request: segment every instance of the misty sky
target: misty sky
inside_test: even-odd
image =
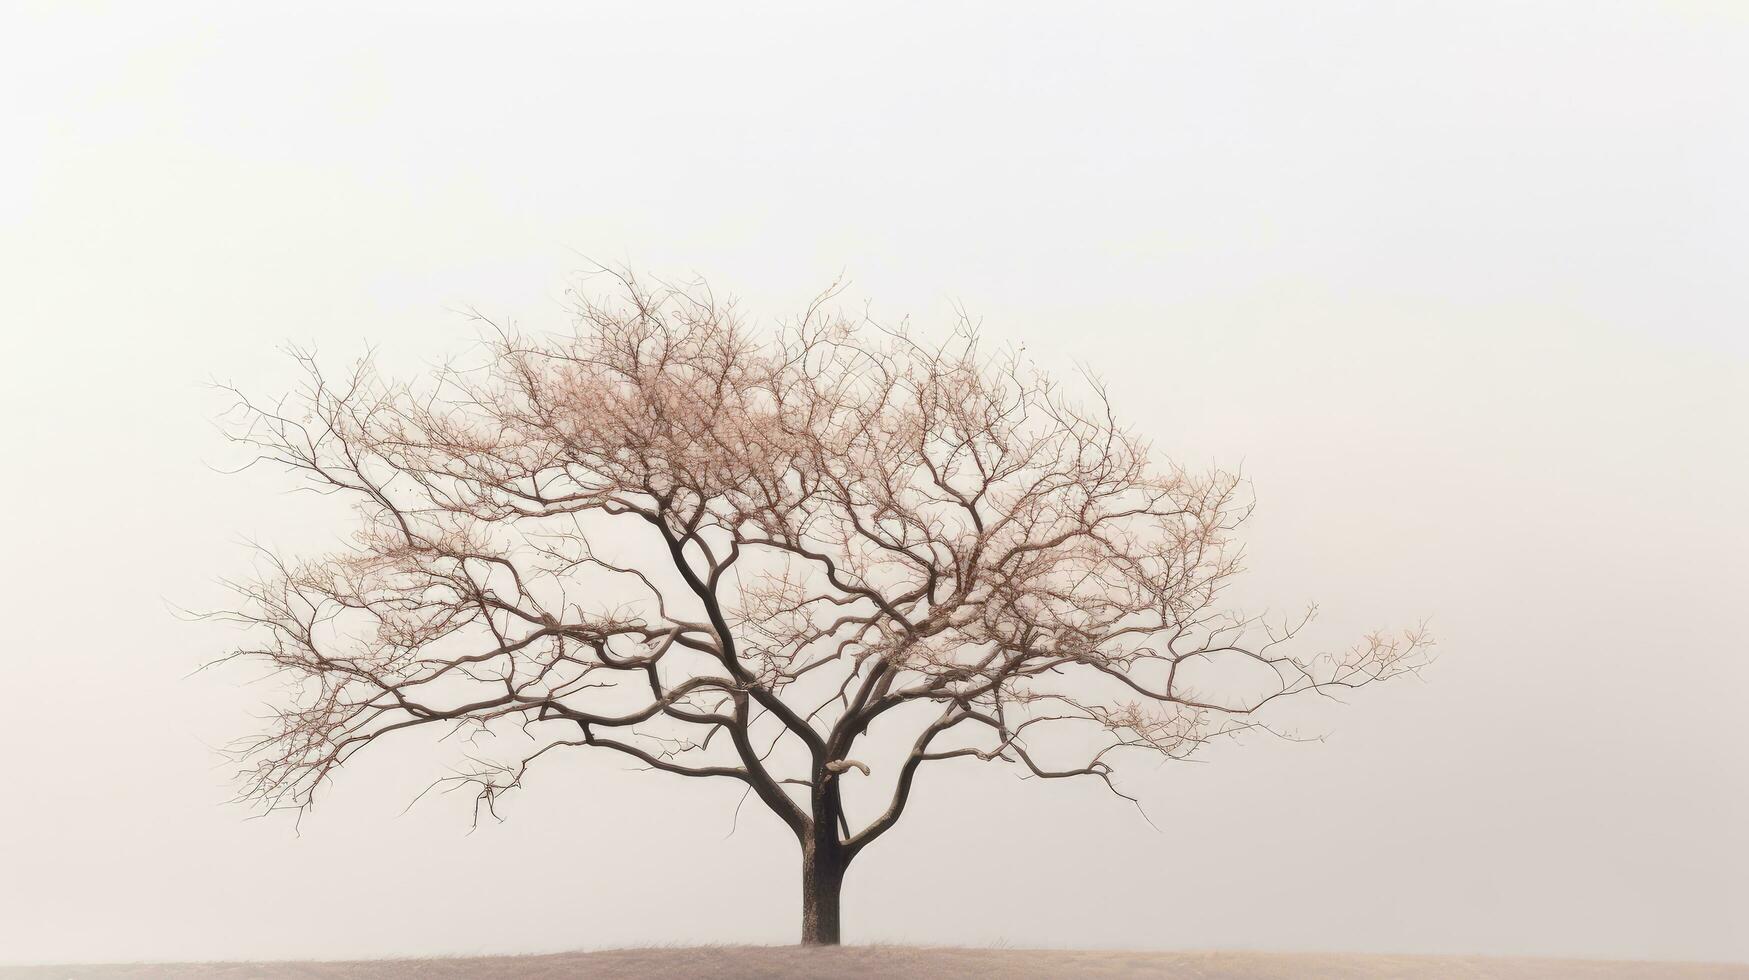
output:
[[[246,668],[188,675],[236,637],[171,613],[225,603],[219,577],[248,571],[248,538],[293,551],[327,548],[346,526],[274,471],[229,476],[212,379],[271,395],[297,380],[276,347],[295,339],[342,365],[374,342],[391,371],[418,372],[475,337],[468,308],[539,331],[567,327],[561,294],[585,256],[668,276],[704,275],[754,313],[787,315],[842,272],[874,318],[943,328],[958,303],[1045,365],[1096,368],[1127,421],[1186,463],[1243,466],[1258,496],[1239,607],[1322,605],[1313,647],[1431,616],[1442,656],[1426,674],[1316,714],[1326,743],[1251,742],[1123,775],[1161,830],[1093,784],[1019,782],[1007,768],[949,764],[924,773],[907,819],[853,866],[844,899],[847,942],[1356,950],[1749,959],[1749,672],[1741,624],[1749,578],[1749,183],[1749,6],[1720,2],[763,5],[757,18],[721,5],[527,4],[516,13],[436,4],[311,5],[8,3],[0,15],[0,665],[0,961],[375,956],[795,939],[795,840],[752,804],[729,835],[737,789],[634,772],[618,757],[563,756],[472,835],[467,798],[405,804],[440,772],[420,738],[358,759],[303,822],[246,819],[216,748],[250,731],[271,689]]]

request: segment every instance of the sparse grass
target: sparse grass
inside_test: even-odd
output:
[[[1107,950],[1032,950],[1008,948],[954,948],[877,945],[830,948],[717,946],[659,947],[523,956],[332,961],[0,967],[0,978],[40,980],[83,978],[158,980],[240,980],[260,978],[297,978],[303,980],[412,980],[416,978],[480,978],[484,980],[554,980],[558,978],[653,978],[686,977],[746,978],[912,977],[951,980],[966,978],[1164,977],[1185,980],[1416,980],[1483,980],[1677,978],[1684,980],[1749,980],[1749,965],[1372,954],[1290,954],[1235,952],[1154,952]]]

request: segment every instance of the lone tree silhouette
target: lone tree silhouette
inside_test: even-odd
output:
[[[270,732],[244,749],[246,798],[299,811],[348,758],[387,737],[465,728],[533,737],[532,748],[447,777],[473,786],[487,809],[531,767],[569,748],[620,754],[667,775],[739,781],[797,836],[802,860],[802,942],[838,943],[841,887],[848,865],[901,820],[925,763],[1004,762],[1033,777],[1111,779],[1126,753],[1182,758],[1215,738],[1265,726],[1258,709],[1286,697],[1354,687],[1411,671],[1427,660],[1425,634],[1372,635],[1338,654],[1303,656],[1285,648],[1303,619],[1275,626],[1217,609],[1218,594],[1239,568],[1229,536],[1247,514],[1235,475],[1164,464],[1114,418],[1097,380],[1073,398],[1015,353],[983,354],[966,322],[941,344],[830,313],[833,290],[779,329],[752,330],[702,285],[652,287],[617,271],[609,298],[579,297],[575,335],[535,340],[492,326],[482,367],[447,367],[411,385],[384,381],[366,358],[335,382],[300,352],[308,384],[275,404],[240,398],[230,437],[358,505],[356,546],[313,559],[270,556],[227,617],[250,626],[250,639],[230,656],[264,661],[293,680]]]

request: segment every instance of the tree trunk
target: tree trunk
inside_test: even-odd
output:
[[[804,848],[802,894],[802,945],[838,945],[840,941],[840,897],[844,875],[848,862],[835,841],[828,845],[817,844]]]

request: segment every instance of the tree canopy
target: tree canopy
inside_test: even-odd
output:
[[[346,760],[379,740],[418,730],[518,731],[534,739],[530,750],[458,775],[488,809],[537,763],[576,749],[615,753],[664,774],[739,781],[798,836],[804,856],[804,939],[838,941],[838,891],[848,862],[902,818],[920,766],[952,760],[1004,763],[1034,777],[1112,780],[1124,756],[1186,757],[1213,739],[1268,726],[1259,710],[1279,699],[1360,686],[1411,671],[1426,661],[1426,633],[1374,634],[1339,652],[1311,655],[1293,649],[1298,622],[1270,623],[1221,608],[1222,589],[1240,569],[1233,533],[1251,510],[1236,473],[1191,471],[1161,459],[1118,419],[1096,378],[1066,390],[1012,349],[989,353],[964,321],[939,343],[834,313],[833,290],[778,328],[755,328],[701,284],[652,286],[621,272],[606,297],[578,296],[575,332],[539,338],[491,326],[479,361],[401,383],[380,377],[369,357],[334,379],[304,352],[305,386],[274,404],[240,397],[231,438],[357,505],[354,543],[326,556],[272,556],[229,615],[254,631],[235,655],[266,662],[296,681],[267,734],[249,746],[248,794],[271,808],[303,808]],[[847,806],[841,784],[856,778],[882,788],[875,806]]]

